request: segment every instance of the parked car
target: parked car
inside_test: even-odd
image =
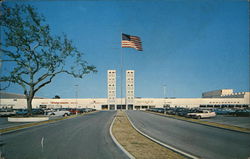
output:
[[[239,110],[235,110],[234,112],[229,113],[229,115],[237,116],[242,117],[249,117],[250,115],[250,110],[248,109],[237,109]]]
[[[154,111],[160,113],[164,113],[165,109],[163,108],[154,108]]]
[[[16,111],[16,115],[18,115],[23,116],[28,114],[28,110],[26,109],[17,109]]]
[[[68,111],[72,114],[77,114],[75,113],[80,114],[80,111],[78,109],[74,108],[71,108],[66,110]]]
[[[197,109],[190,109],[184,108],[186,109],[181,109],[183,110],[179,111],[177,115],[184,117],[188,117],[188,114],[191,113],[196,113],[197,111]]]
[[[52,116],[70,116],[71,112],[70,114],[70,111],[65,110],[61,109],[56,109],[58,110],[53,110],[46,113],[47,115]]]
[[[151,108],[147,109],[147,111],[151,111],[155,112],[164,113],[165,112],[165,108]]]
[[[86,113],[87,112],[91,112],[93,110],[90,108],[85,108]]]
[[[174,112],[172,113],[175,115],[183,116],[184,115],[187,110],[188,112],[188,109],[186,108],[176,108]]]
[[[16,111],[16,115],[23,116],[28,115],[28,110],[26,109],[17,109]],[[43,115],[45,113],[43,109],[32,109],[32,114],[35,115]]]
[[[89,108],[90,109],[84,108],[71,108],[66,110],[70,111],[71,114],[77,114],[75,113],[80,114],[85,113],[91,111],[93,111]]]
[[[32,109],[32,114],[37,115],[43,115],[45,113],[43,109]]]
[[[199,119],[204,118],[209,118],[217,116],[216,115],[216,113],[209,110],[198,110],[197,112],[193,113],[188,113],[187,116],[193,118]]]
[[[218,108],[213,110],[216,114],[217,115],[230,115],[230,114],[235,112],[235,110],[226,108]]]
[[[166,113],[172,115],[176,114],[174,113],[176,109],[177,108],[168,108],[167,110],[166,108]]]
[[[0,109],[0,117],[6,117],[15,115],[16,113],[14,110],[10,109]]]

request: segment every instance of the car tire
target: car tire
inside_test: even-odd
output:
[[[62,116],[67,117],[69,115],[66,113]]]
[[[197,116],[197,119],[201,119],[201,116]]]

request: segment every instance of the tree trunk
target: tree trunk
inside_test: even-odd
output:
[[[30,90],[28,94],[26,90],[25,93],[26,93],[27,105],[28,115],[31,116],[32,114],[32,101],[34,97],[34,88],[32,87],[30,87]]]
[[[29,97],[27,99],[27,107],[29,117],[31,114],[32,116],[32,102],[33,98]]]

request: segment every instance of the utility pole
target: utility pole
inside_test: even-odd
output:
[[[163,88],[163,97],[166,98],[166,85],[164,83]]]
[[[163,88],[163,95],[164,99],[162,100],[164,100],[164,104],[163,107],[166,107],[166,85],[164,83]],[[165,114],[165,111],[164,112]]]
[[[77,108],[78,100],[77,102],[78,94],[78,85],[74,85],[76,88],[75,92],[76,91],[75,93],[76,101],[75,103],[76,113],[77,116]]]

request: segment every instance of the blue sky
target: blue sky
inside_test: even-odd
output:
[[[81,79],[76,79],[64,74],[60,75],[49,85],[41,89],[36,96],[51,97],[58,95],[64,98],[74,98],[76,88],[74,85],[78,84],[78,96],[81,98],[92,98],[107,97],[106,84],[106,73],[108,69],[116,69],[118,73],[117,86],[117,96],[120,97],[120,54],[123,53],[123,77],[125,77],[125,69],[131,69],[135,70],[135,96],[140,97],[163,97],[163,85],[166,85],[166,95],[169,97],[200,97],[202,92],[226,88],[233,88],[236,92],[243,91],[249,91],[249,71],[248,4],[247,0],[187,0],[164,0],[158,1],[150,0],[134,1],[130,0],[122,1],[121,0],[115,1],[79,1],[26,1],[18,3],[27,3],[33,5],[41,13],[45,16],[47,22],[50,26],[53,34],[58,34],[65,33],[74,43],[77,48],[85,53],[86,60],[97,67],[98,73],[94,74],[90,74]],[[141,37],[144,51],[140,52],[129,48],[120,49],[121,32]],[[23,93],[22,88],[16,85],[12,85],[6,92]],[[2,74],[7,73],[8,64],[7,62],[2,65]],[[14,1],[9,1],[8,4],[14,4]]]

